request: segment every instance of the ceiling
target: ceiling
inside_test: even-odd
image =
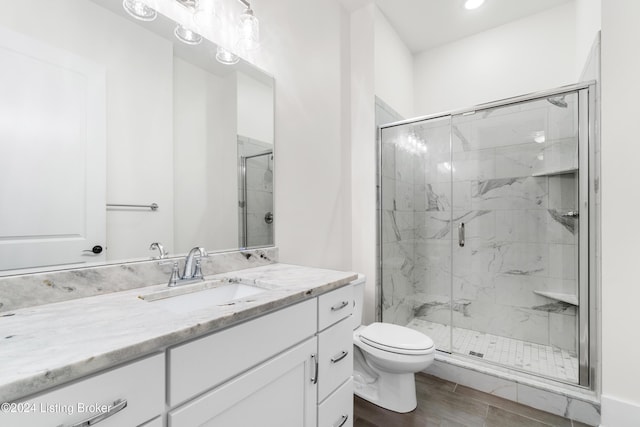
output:
[[[473,11],[467,11],[464,7],[464,0],[375,0],[376,4],[411,51],[416,53],[478,33],[543,11],[574,0],[487,0],[483,6]],[[358,0],[349,0],[357,4]]]

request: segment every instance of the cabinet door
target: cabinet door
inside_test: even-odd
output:
[[[66,426],[79,425],[83,426],[94,425],[105,427],[137,426],[159,415],[164,411],[165,360],[164,353],[143,359],[79,381],[39,395],[33,398],[12,404],[4,412],[0,412],[0,426],[41,427]]]
[[[315,426],[317,410],[317,387],[312,378],[317,375],[315,363],[312,356],[317,350],[317,338],[312,338],[299,345],[273,358],[244,374],[170,412],[168,418],[168,427],[205,426],[209,427],[248,426],[273,427],[307,427]]]

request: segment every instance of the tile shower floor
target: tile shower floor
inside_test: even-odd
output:
[[[480,358],[486,361],[565,381],[577,383],[579,362],[576,353],[550,346],[537,344],[461,328],[453,327],[453,347],[452,352]],[[450,326],[428,321],[415,317],[407,326],[428,335],[434,342],[437,349],[447,349],[450,338]]]

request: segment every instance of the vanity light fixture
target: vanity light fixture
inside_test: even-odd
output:
[[[466,0],[464,7],[468,10],[473,10],[478,8],[483,5],[485,0]]]
[[[208,26],[215,25],[218,16],[217,13],[216,0],[197,0],[195,6],[193,17],[193,21],[200,30]]]
[[[235,64],[239,62],[239,56],[227,50],[220,46],[217,46],[216,59],[221,63],[227,65],[231,65]]]
[[[157,15],[157,11],[140,0],[123,0],[123,7],[127,13],[136,19],[143,21],[152,21],[156,19]]]
[[[239,0],[247,7],[240,16],[240,20],[238,29],[239,35],[239,48],[247,50],[253,50],[259,48],[259,22],[251,8],[250,3],[243,0]]]
[[[190,29],[180,24],[178,24],[175,29],[174,33],[177,39],[181,41],[186,44],[192,45],[196,45],[201,43],[203,39],[201,35]]]

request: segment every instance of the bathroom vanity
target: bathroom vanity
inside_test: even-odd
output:
[[[8,403],[0,414],[0,424],[28,426],[170,426],[347,426],[352,425],[352,330],[353,290],[349,283],[356,278],[356,274],[279,264],[272,264],[206,278],[213,284],[193,292],[176,290],[179,294],[154,300],[154,296],[167,294],[166,284],[0,313],[0,330],[5,338],[0,373],[0,400]],[[257,293],[187,312],[173,309],[163,301],[234,286],[238,284],[259,289]]]

